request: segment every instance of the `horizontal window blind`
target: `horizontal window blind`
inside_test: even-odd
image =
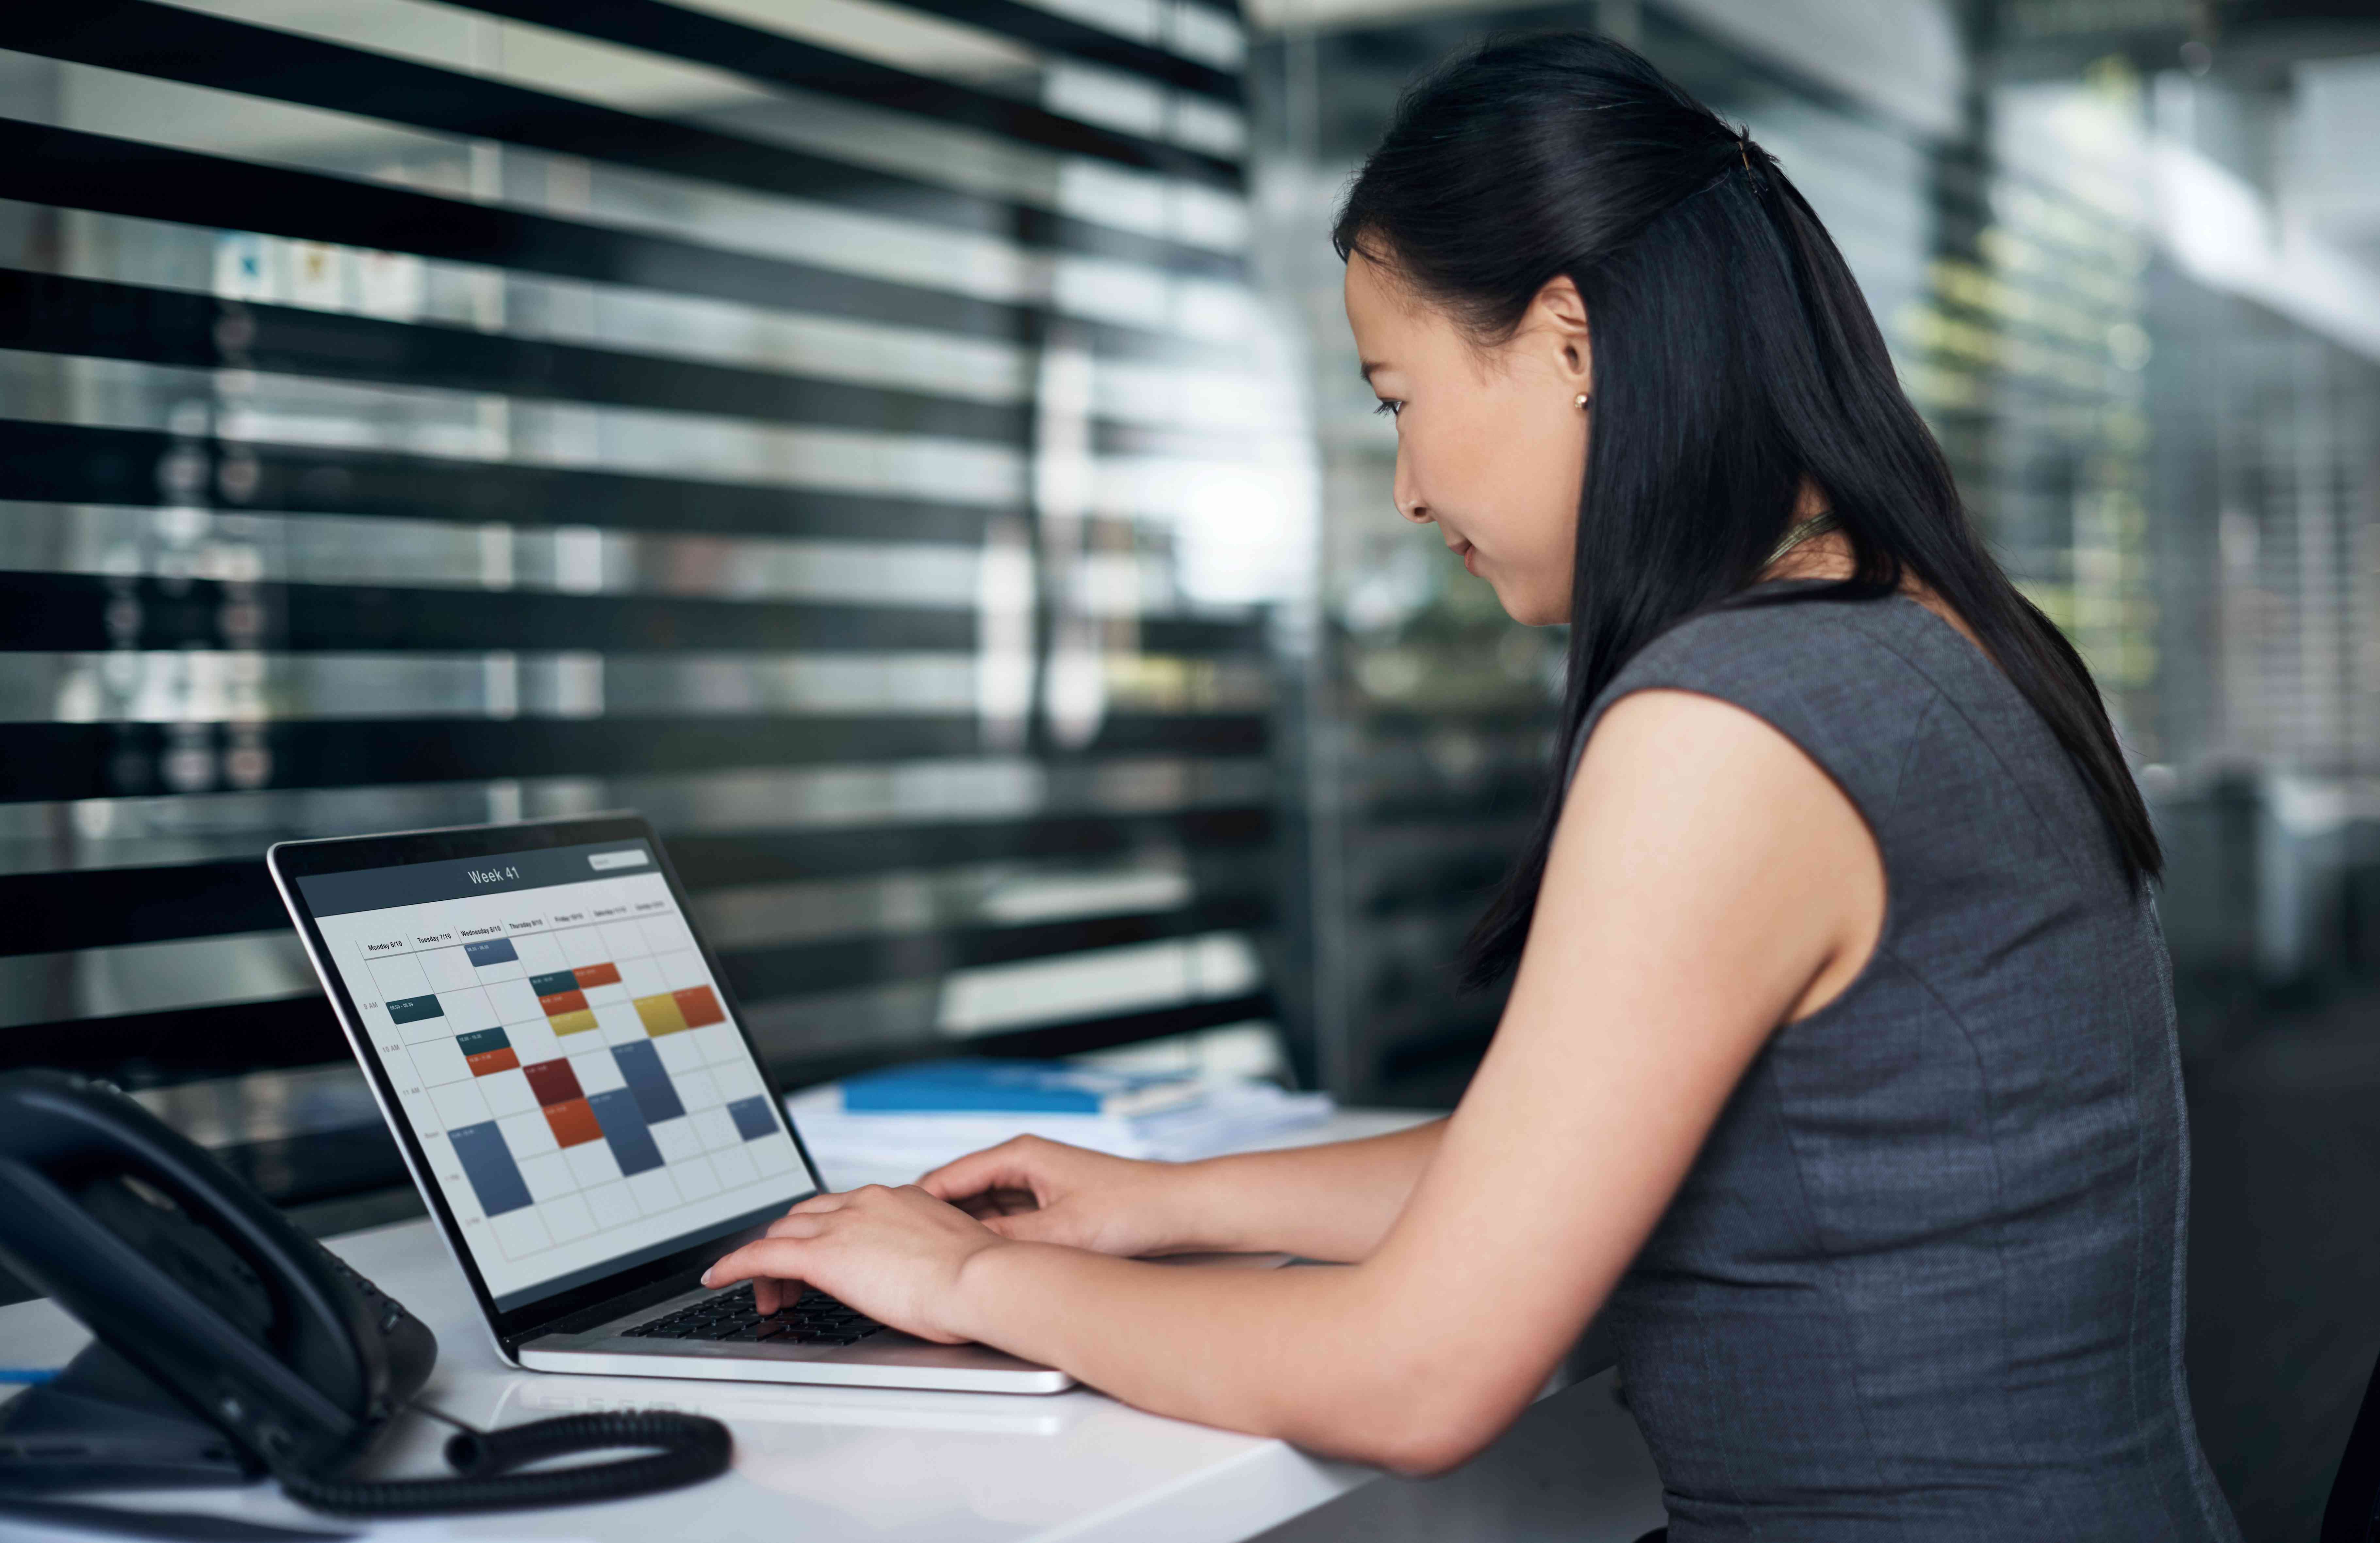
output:
[[[790,1081],[952,1049],[1062,1052],[1269,1018],[1276,908],[1275,699],[1265,565],[1267,498],[1296,471],[1294,394],[1253,340],[1238,18],[1200,0],[485,3],[122,0],[0,12],[0,1063],[67,1066],[120,1080],[294,1204],[403,1182],[260,863],[273,839],[638,807],[661,827],[770,1059]]]

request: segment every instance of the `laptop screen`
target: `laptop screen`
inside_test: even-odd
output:
[[[638,839],[297,877],[298,886],[391,1087],[497,1310],[503,1313],[774,1216],[812,1187],[795,1145],[648,842]]]

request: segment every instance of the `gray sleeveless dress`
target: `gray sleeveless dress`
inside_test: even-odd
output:
[[[1744,707],[1789,736],[1845,790],[1876,836],[1888,877],[1888,916],[1873,962],[1837,1002],[1775,1035],[1727,1105],[1689,1177],[1606,1311],[1621,1343],[1623,1381],[1667,1489],[1672,1540],[2224,1540],[2240,1536],[2196,1440],[2181,1362],[2188,1148],[2168,965],[2153,901],[2130,884],[2082,779],[2028,702],[1969,642],[1913,601],[1809,601],[1724,610],[1682,624],[1633,659],[1592,710],[1587,730],[1620,696],[1648,687],[1683,688]]]

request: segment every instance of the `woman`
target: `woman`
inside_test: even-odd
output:
[[[2149,891],[2160,855],[2144,809],[2082,662],[1984,553],[1839,252],[1772,160],[1621,46],[1567,35],[1492,44],[1416,89],[1353,187],[1335,233],[1364,374],[1398,426],[1397,506],[1439,533],[1519,621],[1570,624],[1563,768],[1523,863],[1472,939],[1470,975],[1515,979],[1491,1049],[1451,1119],[1375,1141],[1174,1166],[1129,1162],[1027,1139],[961,1160],[909,1188],[818,1197],[713,1269],[710,1282],[807,1280],[913,1333],[986,1343],[1052,1364],[1140,1406],[1421,1474],[1463,1463],[1516,1417],[1593,1315],[1611,1320],[1679,1538],[2236,1538],[2196,1440],[2180,1361],[2186,1151],[2167,967]],[[1354,1267],[1258,1273],[1171,1270],[1123,1257],[1192,1249],[1279,1249]]]

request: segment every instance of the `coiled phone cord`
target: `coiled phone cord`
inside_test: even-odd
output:
[[[290,1498],[314,1510],[349,1515],[423,1514],[586,1503],[683,1487],[715,1476],[729,1467],[733,1440],[724,1424],[707,1416],[650,1410],[565,1415],[485,1433],[417,1402],[412,1407],[458,1428],[445,1444],[444,1454],[458,1477],[352,1482],[275,1470],[275,1476]],[[565,1454],[624,1447],[655,1448],[649,1455],[529,1474],[512,1472],[526,1464]]]

